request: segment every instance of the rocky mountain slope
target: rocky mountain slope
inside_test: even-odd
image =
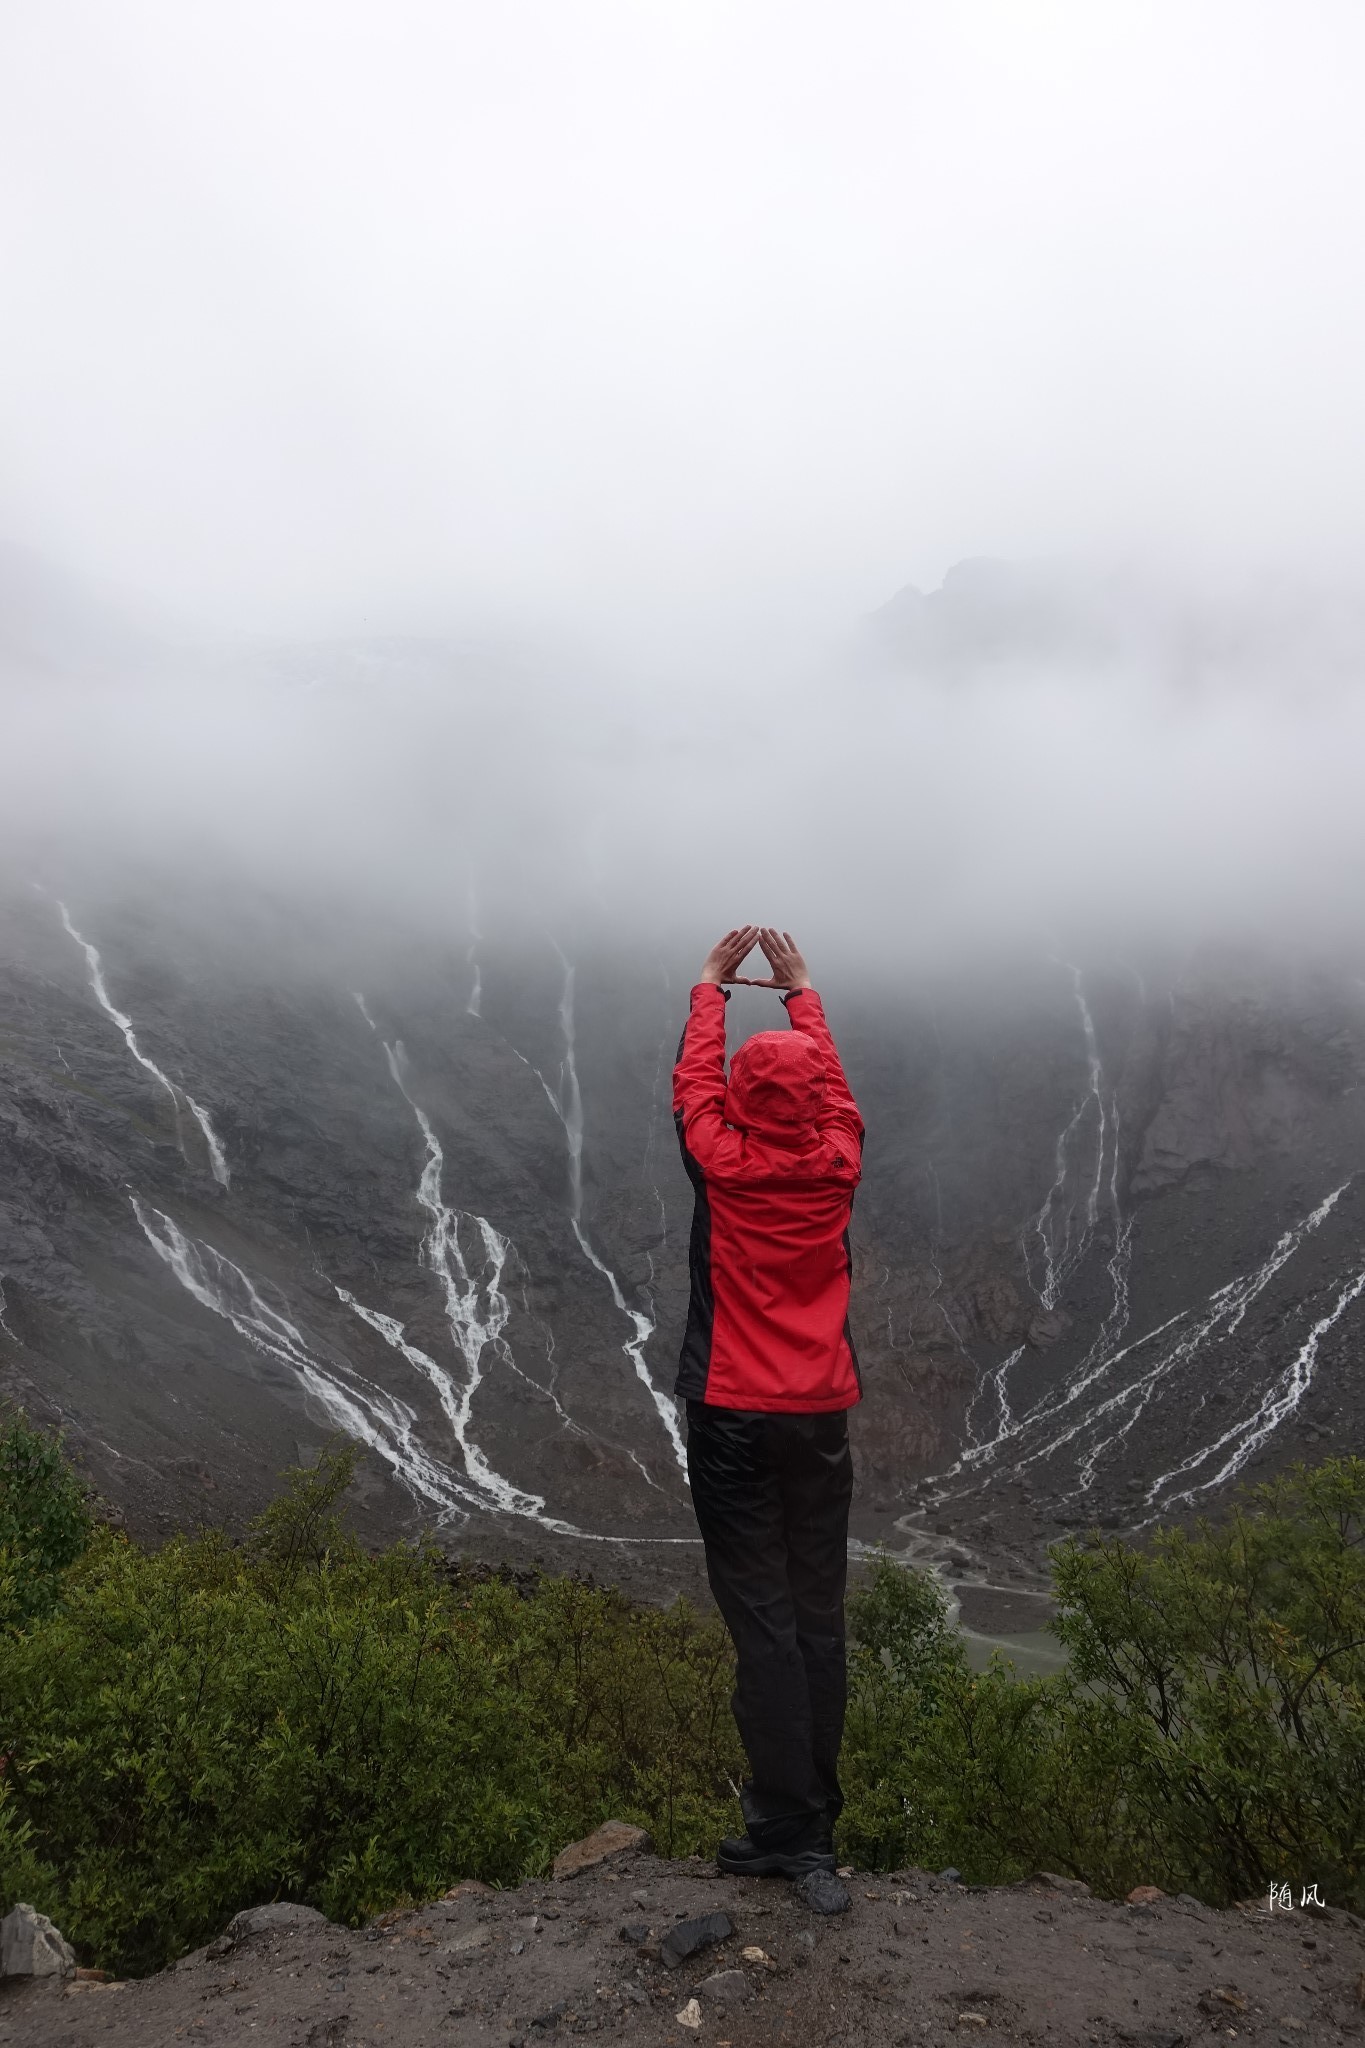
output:
[[[1274,865],[1247,866],[1239,949],[1193,936],[1225,925],[1171,897],[1172,845],[1231,873],[1256,850],[1235,807],[1177,838],[1121,780],[1124,734],[1179,803],[1216,797],[1197,750],[1297,745],[1321,765],[1327,729],[1254,721],[1269,680],[1311,666],[1343,704],[1359,637],[1346,611],[1274,598],[1225,618],[1116,583],[967,563],[930,598],[903,592],[877,624],[884,671],[838,693],[830,677],[653,697],[638,678],[614,690],[561,654],[412,641],[205,649],[157,633],[12,550],[0,559],[0,693],[21,773],[0,826],[0,1387],[65,1426],[96,1487],[143,1534],[257,1511],[281,1470],[339,1428],[366,1444],[361,1521],[375,1538],[428,1527],[453,1549],[585,1567],[643,1590],[696,1583],[698,1558],[671,1384],[685,1301],[690,1198],[670,1125],[670,1069],[696,963],[735,887],[802,901],[827,934],[812,956],[869,1130],[855,1219],[853,1321],[868,1396],[854,1418],[858,1538],[947,1565],[979,1627],[1038,1580],[1047,1539],[1086,1522],[1137,1529],[1215,1504],[1234,1481],[1363,1440],[1365,951],[1340,905],[1350,821],[1332,867],[1304,817],[1296,899],[1324,909],[1309,931],[1255,897]],[[1031,816],[1021,744],[1072,805],[1074,831]],[[1222,709],[1210,727],[1169,710],[1192,650]],[[766,760],[784,801],[779,832],[729,769]],[[738,991],[731,1040],[781,1021],[774,997]],[[895,836],[906,790],[924,807],[936,782],[953,791],[913,840]],[[1115,710],[1114,675],[1142,680]]]
[[[2,1384],[63,1421],[101,1491],[141,1530],[247,1515],[268,1496],[276,1472],[339,1427],[368,1444],[362,1513],[375,1535],[429,1525],[455,1548],[566,1561],[636,1583],[683,1583],[696,1568],[671,1380],[685,1297],[689,1195],[672,1136],[668,1083],[691,963],[629,954],[578,935],[497,945],[470,932],[436,950],[410,931],[330,927],[322,914],[185,882],[111,891],[88,873],[66,895],[13,878],[0,903],[0,1260]],[[854,1325],[868,1396],[855,1418],[860,1538],[955,1560],[966,1579],[1022,1588],[1035,1581],[1045,1539],[1090,1520],[1127,1528],[1212,1505],[1232,1481],[1361,1440],[1360,1338],[1365,1326],[1365,989],[1351,973],[1208,955],[1165,964],[1040,958],[893,987],[825,986],[870,1134],[855,1223]],[[779,1021],[774,998],[741,991],[730,1008],[736,1034]]]

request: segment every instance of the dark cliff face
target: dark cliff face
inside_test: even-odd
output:
[[[500,1556],[537,1554],[665,1584],[692,1532],[670,1391],[685,1302],[690,1195],[673,1142],[668,1084],[693,965],[572,940],[430,942],[208,889],[116,890],[87,873],[60,899],[14,880],[4,893],[0,1010],[0,1385],[63,1420],[101,1490],[143,1529],[242,1517],[262,1504],[278,1470],[340,1427],[366,1441],[361,1514],[373,1535],[432,1526],[450,1546]],[[896,1544],[965,1541],[1004,1571],[1028,1576],[1058,1527],[1097,1519],[1127,1526],[1209,1505],[1237,1478],[1360,1440],[1365,1208],[1355,1177],[1365,1163],[1365,991],[1353,975],[1212,956],[1166,964],[1041,960],[877,990],[826,983],[826,1000],[870,1134],[855,1223],[854,1327],[868,1396],[855,1417],[860,1533]],[[775,998],[742,992],[730,1008],[736,1034],[774,1023]]]

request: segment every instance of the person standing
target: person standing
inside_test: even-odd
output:
[[[848,1226],[861,1168],[864,1128],[805,962],[788,933],[750,925],[730,931],[710,952],[694,989],[674,1071],[674,1115],[685,1167],[694,1187],[689,1307],[675,1392],[686,1403],[688,1471],[712,1592],[735,1645],[738,1677],[732,1706],[751,1772],[740,1791],[746,1833],[721,1842],[716,1860],[726,1872],[795,1877],[834,1868],[833,1828],[844,1803],[837,1772],[846,1703],[844,1603],[852,1474],[846,1413],[861,1397],[859,1367],[848,1323],[851,1261]],[[740,1046],[725,1073],[727,983],[781,990],[790,1029],[760,1032]],[[760,980],[737,971],[757,943],[772,971]]]

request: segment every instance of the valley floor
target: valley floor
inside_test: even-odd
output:
[[[256,2048],[547,2048],[571,2035],[596,2034],[641,2048],[692,2041],[734,2048],[943,2048],[966,2041],[1171,2048],[1202,2042],[1329,2044],[1365,2037],[1365,1923],[1338,1909],[1270,1911],[1266,1902],[1218,1912],[1185,1898],[1141,1906],[1111,1903],[1042,1882],[972,1890],[919,1871],[851,1878],[852,1912],[818,1918],[783,1883],[718,1877],[712,1865],[632,1855],[566,1882],[543,1881],[500,1894],[466,1885],[438,1903],[353,1931],[321,1923],[254,1934],[141,1982],[0,1987],[0,2043],[10,2048],[169,2048],[178,2043],[256,2044]],[[665,1967],[658,1939],[679,1921],[724,1913],[733,1931],[676,1968]]]

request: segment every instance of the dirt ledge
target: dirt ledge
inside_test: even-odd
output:
[[[536,1883],[498,1894],[474,1888],[359,1931],[326,1926],[253,1935],[216,1957],[203,1952],[152,1978],[110,1985],[40,1983],[0,1987],[0,2043],[6,2048],[174,2048],[180,2043],[249,2044],[267,2048],[560,2048],[573,2035],[596,2034],[641,2048],[696,2042],[732,2048],[960,2048],[964,2042],[1048,2044],[1048,2048],[1188,2048],[1208,2042],[1299,2044],[1307,2048],[1365,2040],[1365,1925],[1344,1911],[1212,1910],[1186,1898],[1132,1907],[1033,1884],[969,1889],[916,1870],[852,1879],[853,1910],[834,1919],[813,1916],[781,1881],[729,1880],[701,1861],[674,1862],[636,1853],[569,1881]],[[734,1933],[674,1970],[660,1960],[657,1938],[681,1917],[726,1912]],[[700,2025],[678,2019],[695,1997]]]

